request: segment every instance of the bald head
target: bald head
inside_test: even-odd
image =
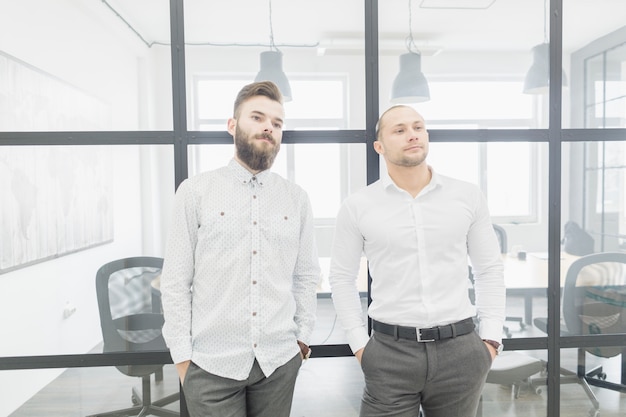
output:
[[[373,143],[375,151],[384,157],[388,166],[392,165],[400,167],[412,167],[421,165],[425,160],[428,153],[429,137],[423,117],[412,107],[404,105],[398,105],[389,109],[382,114],[379,120],[376,130],[376,141]]]
[[[407,113],[414,113],[417,119],[418,117],[425,126],[424,118],[416,110],[409,106],[405,105],[395,105],[383,112],[378,121],[376,125],[376,129],[375,133],[376,135],[376,139],[380,141],[382,138],[382,132],[385,124],[387,120],[393,114],[399,111]]]

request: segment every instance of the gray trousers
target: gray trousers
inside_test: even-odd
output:
[[[421,406],[426,417],[475,417],[483,386],[492,363],[490,352],[476,332],[435,342],[421,342],[398,339],[375,331],[364,350],[361,364],[365,379],[365,386],[360,415],[362,417],[417,417]]]
[[[248,378],[242,381],[225,378],[208,373],[192,362],[189,367],[183,382],[183,389],[190,417],[289,417],[297,374],[302,362],[300,353],[266,378],[256,360]]]

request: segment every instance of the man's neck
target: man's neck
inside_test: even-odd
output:
[[[240,159],[239,159],[237,155],[235,155],[234,158],[239,164],[247,170],[253,175],[255,175],[262,171],[260,170],[254,170],[251,168],[245,163]]]
[[[388,173],[391,178],[398,187],[406,191],[414,198],[420,193],[422,189],[428,185],[432,177],[432,173],[427,164],[424,162],[417,166],[412,167],[394,166],[396,165],[388,166]]]

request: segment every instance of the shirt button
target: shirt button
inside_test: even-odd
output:
[[[255,221],[253,221],[253,225],[257,225],[257,222]]]
[[[253,255],[256,255],[258,253],[256,252],[258,251],[254,250],[252,251]]]
[[[257,346],[256,342],[255,344],[254,342],[253,347],[256,348]]]
[[[253,311],[252,316],[256,316],[257,314],[258,313],[254,312]]]
[[[256,285],[257,283],[256,279],[255,281],[254,279],[252,282],[253,285]]]
[[[255,195],[254,194],[252,198],[255,199],[258,197]]]

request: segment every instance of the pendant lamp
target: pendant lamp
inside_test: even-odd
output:
[[[260,70],[255,78],[255,82],[262,81],[271,81],[275,83],[281,92],[284,101],[287,102],[292,100],[292,95],[289,82],[282,68],[282,52],[277,50],[275,51],[265,51],[260,54]]]
[[[430,100],[430,93],[427,80],[421,70],[421,55],[414,43],[412,32],[412,15],[411,0],[408,1],[409,10],[409,33],[406,42],[408,52],[399,56],[400,69],[392,84],[390,101],[394,104],[403,104],[423,102]]]
[[[547,94],[549,91],[550,71],[549,54],[550,56],[547,32],[547,23],[546,0],[544,0],[544,39],[543,43],[539,44],[532,48],[533,58],[533,62],[525,78],[523,93],[528,94]],[[562,86],[567,86],[567,79],[564,70],[562,70]]]
[[[525,78],[523,93],[527,94],[546,94],[549,90],[549,78],[550,74],[549,55],[549,43],[544,43],[534,46],[532,50],[533,56],[533,62]],[[567,86],[567,79],[564,70],[562,70],[562,86]]]
[[[393,82],[391,93],[391,102],[394,104],[399,104],[416,103],[430,100],[430,95],[428,83],[424,75],[421,70],[421,56],[419,52],[409,52],[400,56],[400,70]]]
[[[283,97],[283,102],[288,102],[292,100],[292,95],[290,85],[287,77],[282,68],[282,52],[278,50],[274,42],[272,19],[272,7],[271,0],[269,0],[269,15],[270,37],[270,50],[261,53],[260,58],[260,69],[255,78],[255,82],[262,81],[271,81],[275,83],[279,89]]]

